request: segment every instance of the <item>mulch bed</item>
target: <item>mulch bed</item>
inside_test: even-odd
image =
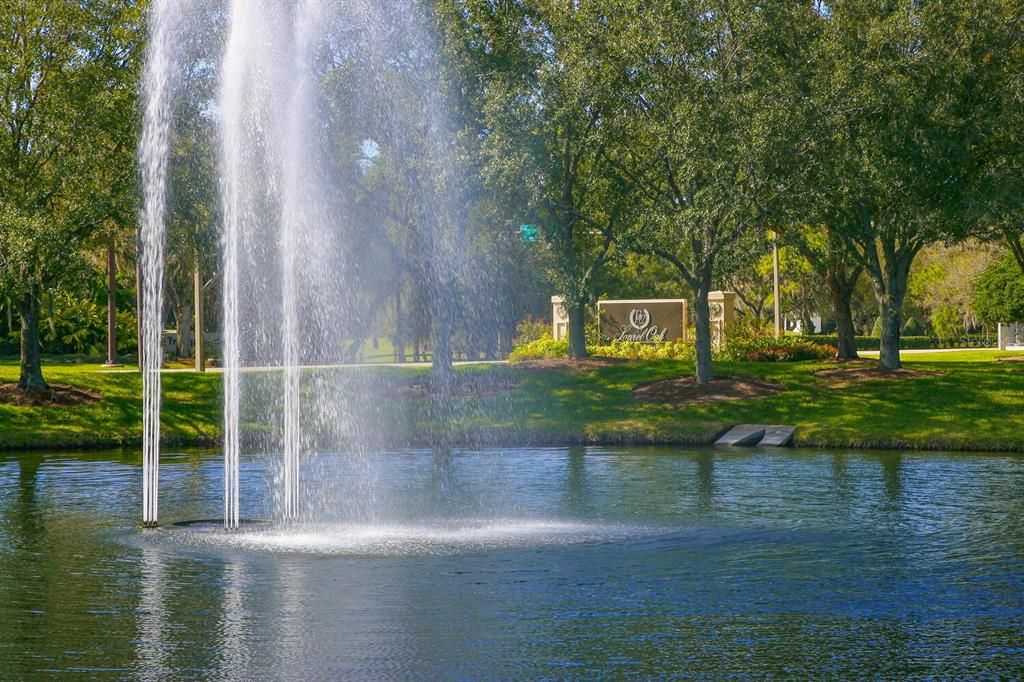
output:
[[[518,369],[533,370],[545,370],[582,371],[629,363],[631,360],[623,358],[593,357],[574,359],[560,357],[517,362],[513,366]]]
[[[741,376],[718,376],[708,384],[702,385],[697,383],[696,377],[679,377],[640,385],[633,389],[632,394],[633,398],[639,401],[669,403],[683,406],[688,405],[706,404],[721,401],[758,399],[773,396],[785,390],[785,385],[758,378]]]
[[[56,407],[90,405],[98,402],[103,398],[100,393],[87,389],[61,384],[50,384],[48,389],[26,391],[19,389],[17,383],[0,384],[0,404],[4,404],[28,407],[37,407],[41,406]]]
[[[824,369],[813,372],[814,376],[827,380],[834,386],[845,386],[869,381],[882,380],[904,380],[947,375],[949,372],[930,370],[916,370],[903,368],[897,369],[885,369],[873,364],[872,366],[853,366],[834,369]]]

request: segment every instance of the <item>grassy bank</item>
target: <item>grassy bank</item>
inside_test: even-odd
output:
[[[386,394],[365,400],[381,423],[392,424],[392,434],[412,434],[410,444],[424,444],[443,435],[455,444],[708,443],[732,423],[772,423],[797,425],[797,444],[810,446],[993,450],[1024,451],[1024,362],[996,362],[996,358],[1014,353],[974,351],[906,355],[907,368],[937,371],[943,374],[903,380],[876,380],[837,386],[811,374],[823,363],[717,363],[718,373],[757,376],[785,385],[783,393],[763,399],[685,406],[638,402],[630,394],[635,385],[692,373],[690,366],[674,361],[642,362],[577,371],[490,366],[462,369],[463,375],[498,381],[504,388],[454,400],[440,412],[408,390],[400,400]],[[48,381],[75,385],[102,393],[104,399],[94,405],[55,408],[0,405],[0,449],[133,446],[141,441],[141,381],[139,373],[103,373],[97,364],[48,364],[45,369]],[[163,374],[164,398],[162,433],[169,444],[215,444],[220,437],[221,375],[176,372]],[[423,380],[424,371],[413,369],[373,369],[395,385]],[[14,362],[1,362],[0,383],[16,381],[17,368]]]

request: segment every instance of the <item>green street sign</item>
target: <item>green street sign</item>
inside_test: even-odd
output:
[[[522,224],[519,228],[520,239],[522,243],[532,243],[539,242],[541,237],[540,227],[536,225]]]

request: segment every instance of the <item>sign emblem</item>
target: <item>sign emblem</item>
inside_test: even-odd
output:
[[[633,308],[629,315],[629,321],[631,326],[640,331],[644,330],[650,323],[651,317],[648,309],[639,309]]]

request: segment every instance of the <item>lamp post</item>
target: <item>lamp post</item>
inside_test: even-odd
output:
[[[772,243],[773,257],[773,287],[774,321],[774,335],[776,339],[782,336],[782,322],[780,312],[780,288],[779,265],[778,236],[776,232],[769,230],[768,234]]]

